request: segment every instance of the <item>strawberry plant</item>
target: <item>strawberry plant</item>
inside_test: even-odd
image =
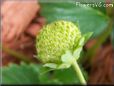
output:
[[[77,6],[75,0],[64,0],[60,2],[58,1],[43,0],[39,0],[39,3],[41,7],[40,14],[42,16],[46,19],[46,24],[41,26],[43,26],[39,32],[36,36],[34,44],[35,48],[35,52],[36,52],[32,57],[39,62],[34,62],[28,57],[22,53],[19,52],[6,47],[7,46],[0,46],[1,49],[9,54],[13,57],[13,55],[16,59],[20,60],[20,64],[10,63],[6,66],[4,66],[0,67],[1,74],[0,75],[0,80],[2,84],[11,84],[9,85],[16,84],[35,84],[33,85],[42,84],[55,84],[59,85],[70,84],[81,84],[85,85],[91,82],[90,78],[91,74],[91,70],[100,70],[105,66],[99,66],[99,68],[97,69],[97,66],[92,66],[95,64],[93,60],[93,58],[98,57],[97,52],[103,47],[107,44],[110,44],[110,46],[106,51],[102,49],[101,51],[104,51],[99,58],[101,57],[100,61],[97,63],[101,62],[102,64],[102,58],[106,56],[111,58],[113,57],[114,41],[114,11],[114,7],[95,7],[87,6],[88,7],[81,6]],[[110,47],[111,47],[111,54],[106,55]],[[108,79],[107,81],[109,81],[107,73],[106,73],[106,78],[103,74],[103,77]],[[91,41],[91,39],[93,43],[90,42],[89,46],[87,46],[88,42]],[[108,62],[112,65],[114,63]],[[103,79],[99,78],[99,79],[104,80],[106,79]],[[93,77],[94,79],[97,75]],[[99,81],[101,80],[95,80],[97,81],[95,82]],[[104,72],[106,72],[106,69],[105,70]],[[103,6],[104,2],[102,5]],[[102,76],[101,72],[100,73]]]

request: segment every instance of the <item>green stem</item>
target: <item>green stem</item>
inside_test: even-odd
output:
[[[15,51],[4,46],[0,46],[1,49],[5,52],[13,56],[17,59],[19,59],[27,63],[33,62],[32,61],[32,60],[28,58],[31,58],[24,55],[21,53],[19,53]]]
[[[72,65],[75,70],[77,75],[78,75],[79,79],[82,84],[86,85],[86,81],[83,75],[77,62],[78,61],[74,61]]]

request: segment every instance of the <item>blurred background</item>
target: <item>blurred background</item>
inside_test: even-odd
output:
[[[64,20],[71,21],[78,26],[82,34],[82,35],[88,32],[93,32],[92,36],[89,40],[84,46],[81,55],[80,59],[77,61],[79,62],[85,77],[89,85],[90,84],[114,84],[114,1],[112,0],[88,1],[90,0],[63,0],[59,1],[47,0],[2,0],[1,5],[1,17],[0,15],[1,23],[1,48],[0,67],[2,74],[0,75],[2,83],[3,84],[80,84],[78,79],[75,76],[74,71],[71,69],[60,70],[52,71],[47,72],[47,69],[41,67],[41,62],[37,59],[36,58],[37,53],[36,52],[35,45],[36,35],[38,35],[43,26],[54,21],[59,20]],[[44,73],[45,74],[40,74],[40,73]]]

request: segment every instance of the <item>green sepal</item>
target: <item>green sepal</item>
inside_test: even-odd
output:
[[[83,35],[84,39],[85,37],[84,44],[88,41],[91,36],[92,36],[93,32],[89,32]]]
[[[61,64],[49,63],[44,64],[44,67],[48,67],[54,69],[62,69],[69,68],[71,65],[73,60],[74,61],[75,60],[70,50],[69,50],[65,52],[66,53],[62,55],[61,58]]]

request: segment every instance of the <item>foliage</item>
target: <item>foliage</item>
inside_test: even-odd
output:
[[[105,8],[102,8],[99,10],[99,8],[92,8],[92,7],[80,7],[75,5],[75,3],[69,3],[69,2],[67,2],[68,0],[66,2],[62,2],[62,3],[49,3],[49,2],[43,3],[43,2],[40,2],[41,5],[41,15],[44,16],[46,19],[47,20],[47,23],[53,22],[54,21],[63,19],[63,20],[68,20],[68,21],[71,21],[73,22],[80,27],[80,29],[83,35],[88,32],[93,32],[93,34],[92,37],[99,37],[100,33],[101,35],[100,37],[99,40],[102,40],[97,42],[97,44],[94,47],[96,47],[98,43],[99,46],[98,47],[104,42],[104,40],[106,40],[107,36],[109,36],[109,34],[107,36],[104,36],[105,33],[103,33],[103,35],[101,33],[104,31],[105,31],[106,27],[108,26],[108,23],[110,21],[110,18],[106,15]],[[61,70],[50,70],[47,68],[41,66],[41,64],[34,64],[34,63],[31,63],[31,64],[22,63],[18,65],[17,64],[11,64],[7,67],[0,68],[1,71],[2,72],[2,76],[0,76],[0,77],[2,77],[2,84],[79,84],[79,81],[78,78],[75,76],[75,72],[72,70],[72,68],[64,69],[64,70],[62,69]],[[87,73],[83,70],[83,68],[80,69],[81,69],[87,81],[88,80],[88,76]],[[114,45],[114,29],[112,33],[112,43]],[[17,55],[17,54],[13,53],[14,55]],[[87,36],[87,39],[89,36]],[[90,51],[93,51],[93,50],[90,50]],[[83,57],[82,60],[84,60]],[[103,36],[105,37],[104,39]],[[103,42],[102,39],[103,39]]]
[[[50,71],[49,69],[45,68],[38,64],[36,64],[30,63],[32,64],[27,64],[22,62],[20,65],[15,64],[11,64],[7,67],[2,68],[2,84],[65,84],[63,83],[68,84],[78,84],[79,82],[78,78],[75,76],[75,72],[71,69],[73,68],[62,70],[58,70]],[[82,70],[86,78],[87,80],[87,74],[86,72]]]
[[[70,2],[65,1],[67,2],[55,3],[48,3],[50,2],[45,3],[41,2],[41,4],[40,2],[42,10],[41,11],[41,16],[42,14],[45,18],[46,16],[47,23],[49,23],[56,20],[62,20],[60,19],[67,20],[74,22],[76,25],[78,22],[81,32],[84,34],[88,32],[93,32],[93,37],[97,37],[106,27],[108,24],[109,20],[108,16],[107,16],[99,10],[95,9],[91,7],[82,7],[76,6],[74,2],[68,3]],[[47,10],[48,9],[50,10]]]

